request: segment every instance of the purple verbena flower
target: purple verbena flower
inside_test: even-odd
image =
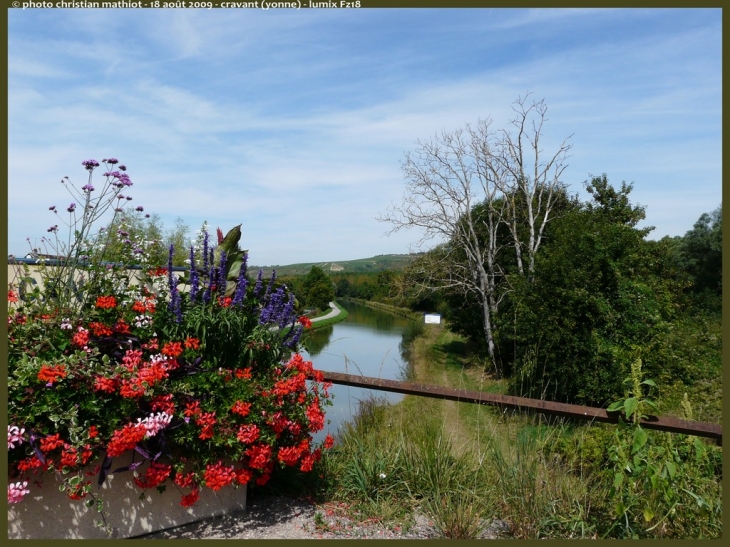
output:
[[[47,231],[47,232],[51,232],[56,233],[58,230],[58,225],[52,225]]]
[[[115,158],[110,158],[106,160],[104,160],[105,162],[113,165],[118,163],[118,160]]]
[[[85,192],[90,192],[94,191],[94,187],[90,184],[89,184],[82,186],[82,190],[87,191]]]
[[[75,203],[71,203],[67,209],[68,212],[71,213],[76,209],[76,205]]]
[[[54,205],[50,207],[49,206],[49,210],[55,212],[56,212],[56,206]]]
[[[135,210],[139,212],[143,212],[144,210],[145,209],[141,206],[137,206]]]
[[[123,171],[127,171],[125,170],[127,169],[125,165],[119,165],[119,169]]]
[[[99,166],[99,164],[96,160],[90,159],[91,160],[86,160],[82,162],[82,166],[83,164],[87,170],[92,171],[94,168]]]

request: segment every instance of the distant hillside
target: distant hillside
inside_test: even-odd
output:
[[[310,263],[303,263],[287,265],[261,266],[250,266],[248,271],[255,272],[262,268],[265,276],[270,276],[272,269],[276,270],[278,276],[285,276],[306,275],[313,266],[318,266],[328,273],[336,273],[340,272],[349,273],[358,273],[377,272],[385,270],[396,270],[401,269],[418,255],[413,254],[390,254],[386,255],[380,255],[368,258],[345,261]]]

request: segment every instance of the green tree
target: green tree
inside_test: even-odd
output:
[[[631,204],[628,197],[632,187],[623,183],[620,190],[612,188],[604,175],[593,179],[586,185],[593,201],[553,222],[550,240],[536,264],[537,274],[532,284],[519,277],[512,281],[514,288],[506,304],[500,331],[500,353],[513,364],[512,389],[524,395],[599,405],[610,401],[621,393],[621,380],[626,376],[628,364],[637,357],[642,357],[641,348],[648,347],[659,333],[666,329],[672,314],[672,285],[658,273],[657,261],[661,248],[646,241],[645,237],[651,228],[636,229],[636,224],[644,218],[644,208]],[[647,369],[651,370],[651,359],[647,358]]]
[[[335,295],[335,289],[333,283],[320,266],[313,266],[302,282],[302,293],[304,301],[308,306],[312,306],[318,309],[325,309],[329,307],[329,302],[333,300]]]
[[[696,293],[708,292],[719,296],[722,291],[722,206],[720,206],[711,213],[704,213],[682,239],[679,251],[680,266],[688,273],[693,284],[692,290]]]

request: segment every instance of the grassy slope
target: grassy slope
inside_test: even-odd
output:
[[[356,273],[375,272],[394,269],[400,269],[411,261],[415,255],[390,254],[386,255],[380,255],[368,258],[333,262],[302,263],[287,265],[263,266],[249,266],[250,271],[256,271],[263,268],[264,276],[269,276],[274,268],[279,276],[307,275],[312,266],[320,266],[324,271],[329,272],[341,271],[347,273]],[[338,270],[341,266],[342,270]]]

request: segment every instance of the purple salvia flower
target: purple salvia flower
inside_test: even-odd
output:
[[[174,245],[171,244],[169,248],[168,259],[168,284],[171,295],[177,288],[177,283],[174,283],[173,276],[173,263]],[[171,303],[172,306],[172,300]]]
[[[206,304],[210,301],[211,297],[213,280],[215,280],[217,276],[216,268],[211,265],[208,274],[208,282],[205,290],[203,294],[203,300]]]
[[[225,296],[227,285],[226,264],[227,260],[227,256],[225,251],[221,251],[220,261],[220,265],[218,269],[218,277],[216,282],[219,295],[221,296]]]
[[[276,278],[276,271],[272,269],[272,274],[271,279],[267,288],[266,292],[264,296],[265,300],[271,292],[272,289]]]
[[[260,269],[258,275],[256,283],[254,288],[254,292],[253,293],[255,297],[258,297],[262,287],[262,277],[263,273],[262,269]]]
[[[191,245],[190,252],[190,282],[191,286],[190,291],[190,301],[193,302],[197,295],[199,287],[199,277],[195,263],[195,254],[194,249]]]
[[[204,272],[208,270],[208,262],[209,240],[209,235],[207,231],[204,231],[203,248],[202,252],[203,258],[203,270]]]
[[[283,345],[290,348],[295,348],[297,345],[303,331],[303,326],[299,325],[292,328],[286,336],[283,342]]]
[[[295,319],[294,309],[295,301],[293,296],[290,292],[289,297],[286,305],[282,311],[278,324],[280,328],[284,328],[284,326],[290,323],[294,323]]]
[[[237,281],[237,285],[232,302],[232,306],[241,306],[243,303],[245,297],[248,281],[246,277],[247,261],[248,256],[247,253],[244,253]]]

